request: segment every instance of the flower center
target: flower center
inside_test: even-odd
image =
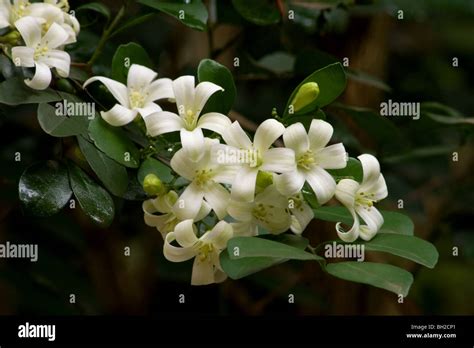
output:
[[[263,223],[269,224],[270,220],[273,216],[273,214],[270,210],[275,207],[271,206],[267,206],[261,203],[259,203],[253,208],[252,213],[255,219]]]
[[[129,96],[129,99],[131,108],[141,108],[144,106],[145,102],[145,98],[143,94],[137,91],[132,91]]]
[[[298,157],[297,162],[297,166],[303,168],[307,170],[311,169],[316,163],[313,152],[310,150],[308,150],[300,156]]]
[[[184,117],[185,125],[187,130],[191,131],[195,129],[197,124],[197,117],[198,113],[190,109],[188,109],[185,113]]]
[[[13,23],[17,20],[25,16],[26,12],[27,9],[30,4],[29,1],[19,1],[16,6],[13,6],[11,12],[11,22]]]
[[[205,169],[201,170],[196,170],[196,174],[194,178],[194,182],[198,185],[198,187],[202,188],[204,187],[211,181],[214,174],[212,169]]]
[[[215,249],[214,245],[212,243],[208,243],[202,242],[200,241],[198,245],[198,257],[201,262],[206,261],[206,260],[210,262],[211,260],[211,256]]]
[[[34,53],[34,60],[38,60],[38,59],[46,54],[49,50],[50,49],[46,46],[42,46],[38,45],[35,50]]]
[[[371,193],[358,192],[356,195],[355,202],[356,204],[361,206],[368,210],[377,202],[374,198],[375,194]]]

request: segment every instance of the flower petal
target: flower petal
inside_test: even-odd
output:
[[[196,250],[192,247],[188,247],[184,248],[180,247],[176,247],[170,244],[175,240],[175,234],[176,233],[172,232],[167,234],[165,240],[163,248],[163,252],[166,259],[173,262],[181,262],[186,261],[196,256]]]
[[[203,201],[200,209],[197,215],[194,220],[195,221],[199,221],[203,219],[208,216],[211,210],[211,208],[209,204],[207,202]]]
[[[113,108],[105,112],[101,112],[102,118],[108,123],[113,126],[119,127],[128,124],[134,120],[137,115],[137,111],[128,109],[117,103]]]
[[[207,285],[215,283],[214,270],[214,265],[208,260],[201,261],[198,257],[196,257],[193,264],[191,284],[196,286],[201,285]]]
[[[211,82],[205,81],[200,83],[196,86],[195,90],[193,108],[194,111],[199,114],[201,112],[209,98],[218,91],[223,91],[223,88]]]
[[[316,162],[317,162],[319,166],[325,169],[338,169],[345,168],[347,164],[346,157],[346,151],[342,143],[332,145],[328,146],[320,150],[315,153]]]
[[[380,174],[380,166],[378,160],[373,156],[369,154],[365,154],[358,156],[358,158],[362,164],[363,174],[363,181],[361,185],[361,189],[364,193],[370,188],[377,184]]]
[[[298,122],[298,123],[293,124],[288,127],[283,134],[283,138],[285,146],[294,150],[297,156],[305,152],[309,149],[309,139],[303,124]]]
[[[89,79],[84,83],[83,88],[87,87],[91,82],[99,81],[105,85],[106,87],[114,97],[122,106],[127,107],[129,106],[128,94],[127,87],[121,83],[106,77],[96,76]]]
[[[188,109],[193,107],[195,91],[195,81],[194,76],[190,76],[182,76],[176,79],[172,82],[172,86],[176,103],[178,110],[179,116],[184,117]]]
[[[233,233],[233,229],[231,225],[225,221],[219,221],[214,227],[214,228],[203,236],[202,239],[213,243],[213,244],[217,249],[222,250],[226,248],[228,240],[232,237]]]
[[[371,187],[366,191],[374,195],[371,197],[377,201],[379,201],[387,197],[388,193],[387,186],[383,175],[381,173],[376,183]]]
[[[174,206],[175,215],[181,220],[190,219],[194,219],[198,214],[202,204],[204,195],[202,191],[198,188],[196,184],[191,183],[183,192]]]
[[[170,162],[171,168],[177,173],[181,176],[188,180],[192,181],[194,179],[196,172],[200,167],[199,163],[189,161],[186,152],[182,149],[176,152],[173,156]]]
[[[256,196],[255,203],[258,204],[263,204],[277,207],[281,209],[287,209],[289,204],[287,197],[283,195],[277,190],[275,185],[271,185],[266,187],[263,191]]]
[[[258,234],[258,225],[250,221],[248,222],[235,222],[231,223],[231,224],[233,228],[233,235],[234,237],[241,236],[246,237],[257,236]]]
[[[227,210],[228,202],[230,198],[230,194],[222,185],[215,183],[210,183],[206,188],[204,192],[204,198],[214,211],[219,219],[223,219],[227,214]]]
[[[69,37],[68,33],[58,24],[57,23],[53,23],[48,30],[41,40],[41,43],[51,49],[54,49],[65,44]]]
[[[336,183],[330,174],[323,169],[317,166],[306,172],[306,180],[313,190],[318,200],[319,204],[323,204],[330,200],[334,195],[336,188]]]
[[[336,188],[335,195],[336,199],[349,209],[354,208],[355,204],[355,197],[358,190],[360,186],[358,182],[354,180],[350,179],[343,179],[338,182]]]
[[[296,207],[291,209],[292,217],[292,222],[290,227],[291,231],[297,234],[301,234],[314,217],[314,213],[310,206],[303,202],[300,207]]]
[[[265,171],[281,173],[294,171],[296,168],[295,153],[292,149],[286,148],[273,148],[267,150],[263,153],[262,160],[263,163],[260,167],[261,170]]]
[[[273,179],[276,187],[279,192],[283,195],[287,196],[291,196],[301,191],[306,180],[304,175],[298,170],[293,171],[284,173],[280,175],[274,175]]]
[[[180,129],[180,136],[182,145],[182,149],[184,150],[187,155],[189,160],[196,162],[202,158],[205,153],[203,150],[205,146],[204,136],[202,130],[199,128],[195,128],[192,132],[185,129]]]
[[[137,90],[135,91],[145,90],[157,76],[158,74],[150,68],[137,64],[132,64],[129,69],[127,77],[127,86],[129,90]]]
[[[178,131],[184,127],[184,122],[179,116],[174,113],[166,111],[160,111],[160,112],[149,114],[145,116],[142,115],[145,122],[146,127],[148,135],[152,136],[156,136],[167,133]]]
[[[162,78],[158,79],[150,84],[147,90],[148,96],[146,99],[146,102],[152,102],[161,99],[173,99],[175,98],[172,85],[172,80],[168,78]]]
[[[66,52],[58,50],[51,50],[45,55],[47,56],[40,57],[38,61],[44,63],[53,69],[53,66],[61,77],[68,77],[70,69],[70,62],[71,60],[69,54]]]
[[[350,208],[349,210],[353,218],[353,226],[347,231],[344,230],[341,225],[341,221],[336,224],[336,230],[338,235],[340,239],[346,242],[352,242],[356,240],[359,236],[359,220],[353,208]]]
[[[328,143],[333,133],[333,129],[332,125],[325,121],[317,119],[313,119],[311,123],[310,128],[308,133],[310,145],[310,148],[315,151],[325,147]]]
[[[255,133],[254,140],[254,147],[263,153],[265,150],[269,149],[272,144],[284,133],[285,129],[282,123],[274,119],[268,119],[263,122],[260,125],[257,129]]]
[[[46,89],[49,85],[52,77],[50,69],[48,66],[42,63],[36,61],[35,66],[35,73],[32,79],[25,79],[25,84],[29,86],[31,88],[38,90],[42,90]]]
[[[372,239],[377,233],[381,226],[383,225],[384,221],[383,217],[379,211],[375,207],[371,207],[368,209],[359,206],[355,208],[357,213],[363,219],[366,225],[360,225],[360,237],[364,240],[368,241]]]
[[[210,130],[220,135],[222,135],[230,129],[231,123],[230,119],[226,116],[222,114],[214,112],[209,113],[204,114],[206,115],[201,116],[198,122],[197,126],[201,128]]]
[[[252,212],[254,205],[255,204],[250,203],[231,199],[228,204],[227,210],[230,216],[240,222],[250,222],[252,219]]]
[[[196,244],[198,240],[196,236],[196,228],[193,223],[193,219],[189,219],[183,221],[176,225],[174,232],[174,236],[179,245],[183,247],[190,247]]]
[[[41,40],[41,26],[35,18],[28,16],[21,18],[14,23],[15,26],[20,33],[27,47],[35,48],[37,44],[39,44]]]
[[[12,50],[12,61],[13,61],[15,65],[27,67],[34,67],[35,64],[34,59],[34,49],[29,47],[23,46],[19,46],[17,47],[13,47]]]
[[[231,125],[228,132],[221,134],[227,144],[236,148],[241,149],[252,149],[252,143],[248,136],[237,121],[234,121]]]
[[[150,103],[145,104],[143,108],[136,108],[136,109],[140,114],[143,117],[145,117],[149,115],[154,113],[161,112],[162,110],[160,106],[152,102],[148,102]]]
[[[258,173],[258,169],[247,166],[242,166],[237,173],[238,180],[235,180],[232,186],[231,195],[232,199],[248,202],[252,202],[254,199],[256,179]]]

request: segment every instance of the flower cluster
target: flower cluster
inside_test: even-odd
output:
[[[314,192],[320,206],[327,203],[334,197],[347,207],[354,219],[353,226],[346,232],[339,222],[336,227],[339,238],[350,243],[360,237],[369,241],[383,224],[383,218],[373,204],[387,195],[386,185],[377,160],[370,154],[359,155],[363,170],[363,179],[361,183],[351,179],[342,179],[337,183],[327,170],[345,168],[348,156],[342,143],[328,145],[333,134],[333,127],[323,120],[313,119],[307,131],[301,122],[286,127],[276,119],[268,119],[259,126],[252,140],[238,122],[233,122],[225,115],[215,112],[202,113],[210,96],[224,89],[212,82],[200,82],[196,86],[194,76],[183,76],[176,79],[156,79],[157,73],[141,65],[131,65],[126,85],[105,77],[94,77],[85,82],[85,86],[97,80],[105,85],[118,102],[112,109],[101,113],[102,119],[114,126],[124,126],[139,116],[143,119],[148,136],[155,137],[166,133],[179,132],[181,147],[173,156],[170,163],[174,172],[186,182],[183,189],[166,188],[155,175],[145,177],[145,188],[155,185],[156,197],[143,202],[145,222],[159,230],[164,237],[164,256],[175,263],[195,258],[191,284],[198,285],[220,282],[226,278],[219,261],[219,255],[232,236],[256,236],[261,231],[277,235],[288,230],[300,235],[315,215],[301,193],[306,182]],[[155,102],[164,98],[176,104],[176,112],[165,111]],[[318,90],[311,86],[310,90],[296,96],[298,108],[304,106],[306,96]]]
[[[70,55],[64,51],[64,46],[76,42],[76,38],[80,30],[80,25],[75,16],[69,13],[69,6],[67,0],[46,0],[42,2],[31,3],[25,0],[13,0],[13,4],[8,0],[0,0],[0,28],[9,31],[3,38],[8,45],[3,45],[6,54],[10,55],[15,65],[28,68],[35,68],[34,76],[30,79],[26,79],[25,83],[31,88],[39,90],[45,89],[50,85],[52,78],[51,69],[55,67],[57,74],[61,77],[68,77],[70,68]]]

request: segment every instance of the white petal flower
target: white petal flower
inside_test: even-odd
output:
[[[237,121],[232,124],[228,131],[223,135],[226,142],[229,146],[229,151],[237,152],[251,160],[243,163],[237,175],[238,179],[232,185],[232,198],[235,200],[250,202],[254,200],[256,179],[259,171],[264,171],[274,173],[280,173],[291,172],[295,170],[295,154],[292,149],[282,148],[270,148],[273,143],[283,134],[285,127],[279,122],[274,119],[268,119],[261,124],[256,131],[253,144],[252,142]],[[244,152],[248,155],[246,157]]]
[[[312,121],[308,135],[304,127],[301,123],[296,123],[288,127],[285,131],[283,135],[285,146],[294,150],[296,158],[296,169],[292,172],[285,173],[276,177],[275,182],[278,189],[282,194],[290,196],[300,192],[306,180],[315,193],[319,203],[323,204],[330,200],[333,196],[336,188],[336,183],[332,177],[325,169],[337,169],[346,167],[346,152],[344,146],[340,143],[328,146],[327,145],[333,133],[333,129],[330,124],[322,120],[316,119]]]
[[[233,236],[232,226],[224,221],[220,221],[212,230],[208,231],[198,238],[196,234],[197,230],[190,218],[178,224],[173,232],[167,234],[163,249],[164,255],[169,261],[176,262],[182,262],[194,258],[191,283],[193,285],[204,285],[221,282],[227,278],[220,265],[219,254],[226,248],[228,240]],[[176,241],[180,247],[173,246],[171,243]]]
[[[373,238],[383,224],[384,220],[381,214],[373,205],[380,200],[386,197],[388,193],[386,184],[383,176],[380,172],[380,164],[374,156],[368,154],[364,154],[358,157],[362,165],[363,171],[363,180],[361,184],[351,179],[342,179],[337,185],[335,196],[342,204],[348,208],[354,220],[353,226],[347,231],[342,228],[340,222],[336,224],[336,229],[339,237],[346,242],[351,242],[355,240],[360,236],[363,240],[369,240]],[[359,216],[363,219],[365,225],[360,223]]]
[[[310,206],[306,202],[302,194],[298,192],[298,194],[294,196],[289,198],[289,209],[291,213],[291,217],[292,221],[290,228],[293,233],[299,235],[303,232],[314,217],[314,213]]]
[[[292,224],[292,220],[288,208],[288,200],[277,191],[274,185],[270,185],[264,189],[261,193],[257,194],[253,202],[246,202],[235,200],[231,200],[227,209],[230,216],[236,220],[237,230],[234,234],[243,236],[252,235],[256,235],[256,226],[261,226],[269,232],[273,234],[279,234],[288,230]]]
[[[13,27],[15,22],[22,17],[31,15],[30,12],[30,4],[28,0],[13,0],[13,4],[10,0],[0,0],[0,29],[2,29],[10,26]]]
[[[104,120],[113,126],[123,126],[133,121],[139,113],[144,119],[150,114],[155,113],[162,110],[154,101],[161,99],[168,99],[175,98],[171,86],[171,80],[166,78],[156,79],[157,73],[147,67],[136,64],[132,64],[128,72],[127,81],[127,86],[119,82],[109,78],[100,76],[96,76],[89,79],[84,83],[84,88],[94,81],[99,81],[104,84],[118,102],[113,108],[105,112],[101,112],[101,115]]]
[[[69,36],[62,27],[55,23],[52,24],[46,33],[42,36],[42,28],[40,23],[33,17],[24,17],[14,23],[16,27],[22,36],[26,46],[16,47],[12,47],[12,58],[15,64],[26,67],[36,67],[34,77],[30,80],[28,79],[24,81],[29,87],[40,90],[47,88],[51,81],[51,68],[56,68],[57,73],[62,77],[66,77],[69,75],[70,61],[70,56],[66,52],[56,49],[65,43]]]
[[[163,238],[170,232],[174,230],[176,226],[181,220],[176,215],[174,211],[174,206],[178,199],[178,193],[171,191],[166,194],[157,197],[143,202],[142,207],[144,214],[144,219],[146,224],[151,227],[156,227],[158,231],[162,234]],[[207,216],[211,210],[210,206],[204,201],[194,221],[196,222],[201,220]]]
[[[233,182],[237,168],[234,166],[225,166],[220,164],[212,158],[212,147],[219,142],[215,139],[205,138],[200,150],[203,153],[201,159],[197,162],[192,161],[188,152],[183,149],[177,151],[171,160],[171,166],[173,170],[181,176],[190,181],[190,184],[184,190],[175,206],[175,213],[181,220],[195,218],[204,199],[211,207],[220,219],[225,218],[227,205],[230,196],[229,192],[220,184],[230,184]]]
[[[172,82],[172,87],[176,104],[178,110],[178,114],[165,111],[160,111],[148,115],[144,118],[146,125],[148,135],[155,136],[166,133],[180,131],[184,150],[189,151],[189,155],[192,160],[196,161],[200,159],[201,152],[196,147],[202,145],[203,140],[201,129],[207,129],[222,135],[227,129],[231,123],[227,116],[215,112],[207,113],[201,116],[201,112],[209,98],[215,93],[224,90],[219,86],[210,82],[202,82],[195,86],[195,81],[193,76],[181,76]],[[183,135],[185,135],[198,141],[190,145],[188,145]]]
[[[28,6],[28,15],[34,17],[41,23],[44,34],[48,30],[53,23],[60,25],[68,34],[68,38],[64,44],[68,44],[76,42],[76,37],[79,31],[79,26],[78,28],[74,22],[74,27],[71,21],[78,20],[74,18],[73,20],[70,19],[71,15],[65,13],[58,7],[51,4],[45,3],[33,3]]]

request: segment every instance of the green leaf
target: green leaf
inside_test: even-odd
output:
[[[80,136],[77,137],[79,146],[82,152],[92,169],[108,190],[118,197],[122,197],[126,192],[128,184],[128,176],[126,168],[116,162],[108,157],[87,140]]]
[[[387,92],[391,92],[391,87],[381,80],[369,74],[362,71],[351,69],[347,69],[346,72],[348,78],[357,81],[366,85],[374,87]]]
[[[352,179],[358,182],[362,182],[363,177],[363,173],[362,166],[359,160],[354,158],[350,157],[347,162],[346,168],[338,169],[327,170],[333,177],[337,181],[344,179]]]
[[[198,69],[198,78],[200,82],[207,81],[212,82],[222,87],[225,91],[219,91],[210,97],[206,104],[202,114],[209,112],[219,112],[226,115],[232,108],[236,95],[236,89],[232,74],[226,67],[210,59],[205,59],[200,62]]]
[[[266,55],[260,59],[257,64],[261,67],[270,71],[274,73],[279,74],[288,73],[292,71],[295,63],[295,57],[285,52],[278,51],[270,54]]]
[[[155,14],[157,13],[148,13],[138,17],[134,17],[127,21],[116,30],[110,35],[110,38],[122,32],[122,31],[129,30],[133,27],[137,25],[141,24],[152,18],[157,15]]]
[[[317,98],[311,103],[299,111],[294,115],[308,113],[332,103],[344,91],[346,84],[346,76],[343,68],[340,63],[334,63],[316,71],[303,80],[292,93],[285,108],[283,118],[291,117],[290,110],[290,105],[299,89],[303,84],[310,82],[315,82],[318,84],[320,92]]]
[[[250,1],[246,0],[232,0],[234,7],[239,14],[244,18],[250,22],[259,25],[269,25],[278,23],[280,20],[280,14],[276,5],[274,1],[262,0],[254,0]]]
[[[305,128],[305,129],[309,130],[311,123],[313,119],[317,119],[326,120],[326,114],[320,109],[318,109],[315,113],[311,113],[303,115],[290,117],[284,121],[285,125],[287,126],[298,122],[302,123]]]
[[[140,155],[139,151],[135,145],[120,128],[109,126],[101,117],[96,117],[89,125],[89,134],[95,145],[108,156],[119,163],[132,168],[138,168]]]
[[[421,104],[421,114],[427,116],[435,121],[439,123],[446,124],[454,125],[461,124],[474,124],[474,117],[464,117],[457,110],[443,104],[435,102],[426,102]]]
[[[110,12],[109,8],[103,4],[98,2],[91,2],[80,6],[76,8],[76,12],[88,11],[92,11],[98,13],[103,16],[109,20],[111,15]]]
[[[208,12],[201,0],[189,0],[185,1],[181,0],[140,0],[137,2],[161,11],[176,18],[184,24],[194,29],[205,31],[207,28]]]
[[[249,257],[266,257],[301,260],[322,260],[322,258],[318,256],[292,246],[287,245],[282,243],[258,237],[236,237],[229,240],[227,247],[228,252],[231,259],[239,259]],[[238,255],[234,254],[237,249],[238,251]]]
[[[49,161],[33,165],[24,171],[20,179],[19,184],[19,197],[25,209],[29,214],[42,217],[51,216],[60,211],[66,204],[70,198],[72,193],[69,183],[67,169],[64,164],[53,161]]]
[[[349,262],[340,262],[327,264],[326,269],[328,273],[336,277],[346,280],[370,285],[390,291],[398,295],[400,294],[404,297],[406,297],[413,282],[413,278],[412,274],[405,270],[388,264],[383,264],[368,262],[363,262],[351,261]]]
[[[83,114],[75,114],[68,111],[68,105],[80,105],[75,103],[71,100],[64,100],[56,103],[54,107],[46,103],[39,104],[37,112],[38,121],[42,129],[48,134],[57,137],[64,137],[77,135],[86,133],[88,128],[89,120],[89,115]]]
[[[384,218],[384,223],[378,233],[391,233],[412,236],[414,232],[414,226],[412,220],[407,216],[398,212],[386,211],[381,210],[380,212]],[[313,210],[316,219],[320,219],[326,221],[337,222],[341,222],[347,225],[352,225],[353,221],[351,214],[344,206],[323,206]]]
[[[438,260],[438,253],[435,247],[430,243],[417,237],[397,234],[389,233],[384,234],[378,234],[370,241],[362,243],[365,245],[365,250],[374,251],[387,252],[413,261],[430,268],[434,268]]]
[[[143,47],[133,42],[129,42],[131,43],[121,45],[118,47],[113,57],[112,62],[111,75],[112,79],[125,83],[127,82],[128,71],[132,64],[137,64],[152,68],[152,62],[149,56]]]
[[[239,279],[272,266],[278,264],[288,261],[288,259],[285,259],[276,257],[248,257],[237,259],[231,259],[229,254],[233,252],[228,246],[227,252],[223,251],[220,255],[220,261],[223,269],[228,276],[233,279]],[[276,242],[283,243],[289,246],[303,250],[307,247],[308,243],[307,239],[300,237],[284,234],[282,235],[274,236],[272,235],[258,238],[272,240]]]
[[[25,85],[23,77],[14,77],[0,83],[0,104],[15,105],[27,104],[46,103],[57,101],[63,99],[63,97],[60,92],[55,91],[49,88],[42,91],[32,89]]]
[[[171,168],[158,160],[153,158],[149,157],[142,163],[138,171],[137,176],[138,181],[142,186],[145,177],[149,174],[155,174],[162,182],[169,183],[174,178]]]
[[[74,163],[70,162],[68,167],[71,187],[82,209],[89,218],[96,224],[102,227],[107,227],[112,223],[115,212],[114,204],[113,200],[107,191],[96,183]]]

